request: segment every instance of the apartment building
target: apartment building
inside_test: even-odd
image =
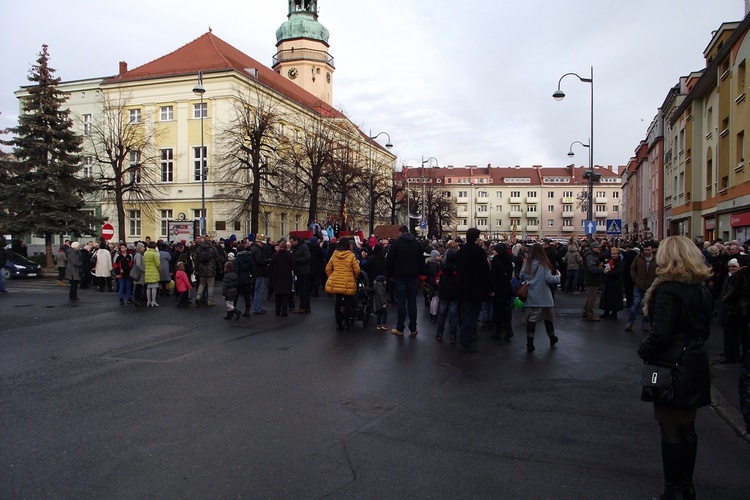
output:
[[[405,166],[396,175],[395,184],[408,186],[406,197],[411,200],[410,209],[412,218],[424,218],[428,223],[425,232],[445,235],[460,236],[470,227],[477,227],[488,238],[511,237],[538,239],[544,237],[565,239],[585,236],[584,223],[587,213],[580,200],[588,197],[588,181],[583,175],[589,168],[571,165],[567,167],[520,166],[506,167],[489,165],[485,167],[470,166],[422,167]],[[595,166],[595,173],[602,175],[593,186],[594,203],[593,210],[597,234],[607,234],[607,221],[621,219],[621,176],[610,167]],[[430,191],[450,200],[450,214],[436,215],[432,212],[436,209],[429,196]]]
[[[714,33],[704,52],[706,67],[682,77],[669,92],[650,127],[646,139],[639,144],[634,157],[628,162],[623,181],[627,223],[632,231],[640,235],[651,230],[655,236],[680,235],[711,241],[717,238],[747,240],[750,235],[750,174],[746,165],[746,130],[750,130],[750,105],[747,101],[747,64],[750,57],[750,41],[747,37],[750,21],[747,15],[742,21],[723,23]]]

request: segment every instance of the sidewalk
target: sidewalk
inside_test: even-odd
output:
[[[745,431],[746,427],[740,409],[738,386],[741,364],[718,364],[719,353],[723,351],[722,328],[715,320],[711,325],[711,331],[707,346],[711,365],[712,399],[712,407],[731,427],[740,436],[750,443],[750,435]],[[582,307],[585,300],[585,294],[575,295],[568,293],[562,293],[558,290],[555,295],[556,311],[564,310],[570,312],[577,311]],[[623,310],[618,315],[619,319],[614,322],[604,320],[600,323],[608,328],[620,329],[624,330],[627,311]],[[634,333],[641,326],[641,319],[640,314],[634,325]],[[601,313],[601,310],[594,309],[597,314]]]

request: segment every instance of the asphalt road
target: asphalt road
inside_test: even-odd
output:
[[[225,322],[223,307],[177,310],[171,297],[162,299],[160,308],[119,307],[115,294],[83,290],[76,305],[67,301],[67,289],[43,279],[8,282],[9,294],[0,297],[0,498],[577,498],[644,499],[659,495],[661,484],[659,434],[650,405],[639,401],[641,364],[635,353],[643,332],[623,332],[624,321],[582,322],[579,312],[584,296],[557,295],[557,347],[549,349],[542,325],[538,325],[536,352],[526,353],[523,324],[515,317],[516,336],[509,342],[493,340],[481,330],[478,354],[463,354],[446,341],[438,343],[422,305],[418,337],[399,338],[358,323],[349,331],[336,332],[330,297],[313,298],[313,314],[279,318],[271,314]],[[700,409],[697,424],[699,447],[695,481],[700,498],[749,498],[750,445],[714,407]],[[723,371],[721,384],[731,388],[732,372]],[[722,401],[732,410],[731,393]],[[393,325],[395,308],[388,315]]]

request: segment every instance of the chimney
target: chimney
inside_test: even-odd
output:
[[[123,61],[120,61],[119,64],[119,72],[118,76],[124,76],[127,71],[128,71],[127,66],[127,62]]]

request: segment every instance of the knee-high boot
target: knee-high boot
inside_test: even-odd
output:
[[[683,490],[682,486],[683,476],[683,455],[684,443],[673,443],[661,442],[661,448],[664,478],[664,490],[660,496],[660,500],[682,500],[683,496]]]
[[[534,343],[534,335],[536,323],[531,321],[527,321],[526,327],[527,339],[527,351],[530,352],[535,350]]]
[[[682,459],[683,457],[682,470],[683,479],[682,483],[683,487],[683,499],[688,500],[692,500],[696,498],[696,494],[693,484],[693,475],[697,452],[697,436],[694,431],[686,436],[683,444]]]

